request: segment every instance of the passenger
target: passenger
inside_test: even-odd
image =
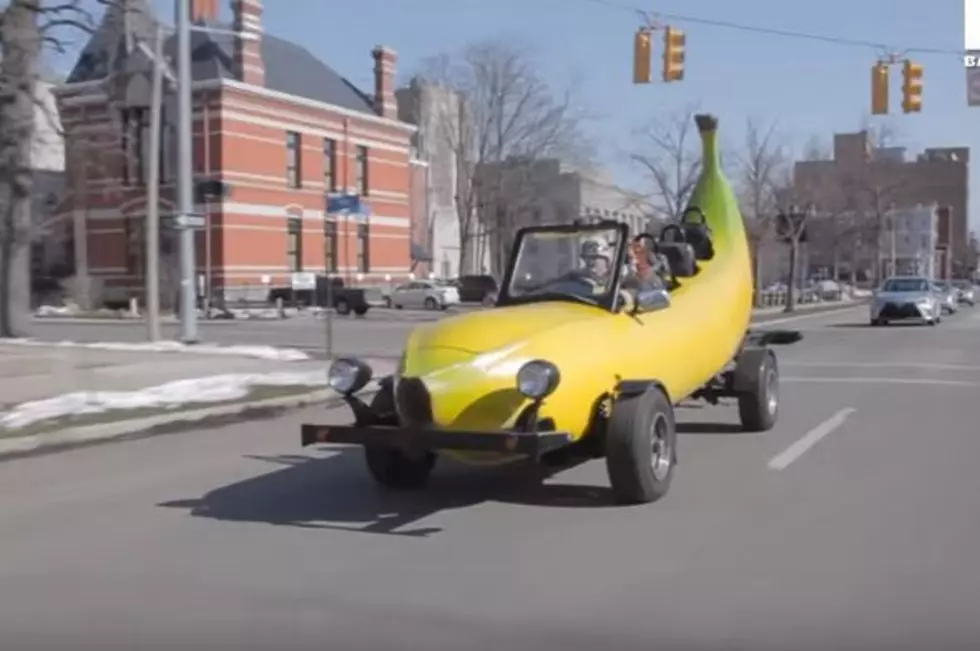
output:
[[[624,289],[639,290],[665,290],[669,288],[670,268],[665,256],[660,253],[653,253],[647,250],[643,242],[635,242],[630,247],[630,263],[623,284]]]

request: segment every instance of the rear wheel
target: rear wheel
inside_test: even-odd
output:
[[[365,446],[365,452],[368,468],[373,478],[381,485],[387,488],[402,490],[413,490],[422,488],[426,485],[435,465],[437,458],[434,452],[428,451],[421,452],[417,454],[409,454],[399,449],[388,446],[373,446]]]
[[[621,397],[613,406],[606,432],[606,466],[613,494],[618,502],[626,504],[647,503],[657,501],[666,495],[670,487],[676,462],[676,429],[672,405],[663,391],[655,387],[651,387],[641,395]]]

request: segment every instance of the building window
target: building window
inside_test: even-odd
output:
[[[334,221],[324,221],[324,228],[325,271],[329,273],[338,271],[338,234],[337,223]]]
[[[140,107],[130,107],[122,110],[121,114],[122,128],[121,140],[122,154],[122,170],[123,184],[126,186],[145,185],[146,179],[146,167],[145,163],[148,159],[149,149],[149,116],[146,108]]]
[[[302,220],[299,218],[289,218],[288,224],[287,254],[289,269],[293,272],[303,272],[302,253]]]
[[[126,242],[126,266],[127,274],[131,276],[139,276],[143,275],[144,263],[145,237],[142,223],[130,218],[124,219],[124,231]]]
[[[336,141],[325,137],[323,150],[324,156],[324,186],[326,192],[337,192],[337,160]]]
[[[287,132],[286,136],[287,156],[287,186],[291,188],[301,188],[301,135],[296,132]]]
[[[362,273],[367,273],[370,269],[369,236],[369,226],[366,222],[357,225],[357,259],[358,271]]]
[[[356,154],[356,183],[357,191],[360,196],[369,196],[368,153],[368,148],[364,146],[358,146]]]

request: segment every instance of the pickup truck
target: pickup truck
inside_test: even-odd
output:
[[[324,275],[317,275],[315,290],[295,290],[289,287],[274,287],[269,289],[268,302],[274,303],[281,298],[286,305],[293,305],[326,307],[331,306],[341,315],[347,315],[352,312],[356,315],[361,316],[367,313],[371,305],[367,299],[367,290],[360,288],[350,288],[345,286],[343,279],[339,278],[329,278]]]

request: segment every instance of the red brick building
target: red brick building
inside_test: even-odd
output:
[[[198,21],[210,31],[192,33],[195,182],[221,180],[229,194],[196,206],[195,213],[206,214],[211,227],[198,234],[198,270],[202,277],[208,272],[216,295],[260,294],[264,283],[288,286],[292,272],[336,273],[352,283],[406,277],[410,269],[410,139],[416,127],[399,121],[394,97],[396,53],[384,47],[374,49],[374,95],[363,93],[301,46],[263,33],[260,0],[233,0],[233,25]],[[157,23],[146,0],[113,3],[58,95],[66,137],[68,196],[61,208],[73,226],[65,233],[77,275],[100,279],[110,294],[140,295],[144,288],[146,197],[153,41]],[[174,213],[176,113],[172,73],[168,73],[163,112],[160,213]],[[336,219],[326,214],[327,195],[345,192],[360,194],[371,211],[366,220]],[[176,247],[174,230],[166,228],[161,235],[163,300],[175,293]],[[175,61],[176,37],[167,27],[163,52]],[[206,2],[196,8],[196,15],[208,14]]]

